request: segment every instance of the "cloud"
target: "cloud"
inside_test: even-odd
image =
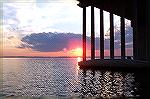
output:
[[[17,3],[13,2],[14,3],[4,3],[2,8],[3,12],[3,16],[2,18],[3,22],[3,26],[6,25],[7,25],[9,29],[13,27],[18,27],[19,31],[20,29],[22,34],[38,33],[45,31],[47,32],[49,31],[56,32],[54,31],[65,32],[69,32],[67,31],[79,33],[81,32],[81,23],[79,22],[82,22],[82,9],[75,4],[77,3],[73,2],[68,4],[67,1],[63,2],[57,2],[53,1],[49,2],[45,0],[46,1],[39,2],[42,0],[38,0],[40,1],[25,3],[21,2]]]
[[[33,33],[22,38],[21,40],[23,43],[19,46],[17,47],[20,48],[30,48],[36,51],[45,52],[53,52],[64,51],[64,49],[66,50],[70,50],[75,48],[82,47],[82,36],[81,34],[67,33],[56,33],[58,32],[54,33],[51,32],[47,33]],[[129,33],[126,33],[126,48],[132,48],[132,43],[133,45],[131,31],[132,31],[131,28],[127,28],[126,31],[127,32]],[[120,39],[117,33],[118,32],[114,33],[118,36],[115,36],[115,49],[121,48],[120,47]],[[104,41],[105,45],[105,50],[109,50],[110,45],[110,41],[109,39],[105,39]],[[100,43],[98,36],[97,38],[95,38],[96,45],[95,45],[97,50],[98,50],[100,46],[99,47]],[[89,43],[90,45],[90,39],[91,41],[90,37],[87,37],[87,41],[88,49],[90,49]]]
[[[2,11],[3,9],[3,17],[1,17],[3,21],[3,24],[1,25],[10,25],[10,26],[14,25],[18,25],[20,23],[16,16],[17,12],[15,7],[11,6],[8,4],[3,4]]]
[[[131,48],[133,45],[133,30],[131,26],[127,25],[125,31],[125,40],[126,48]],[[120,48],[121,44],[120,46],[121,40],[121,36],[120,31],[116,31],[115,34],[115,39],[114,37],[115,41],[116,48]]]
[[[54,52],[63,51],[65,49],[72,49],[80,46],[81,48],[81,39],[82,35],[80,34],[66,33],[68,34],[64,33],[54,33],[48,32],[50,33],[34,33],[30,35],[23,37],[21,41],[25,43],[26,44],[22,44],[18,47],[21,48],[30,48],[36,51],[45,52]],[[29,45],[31,46],[28,46]]]

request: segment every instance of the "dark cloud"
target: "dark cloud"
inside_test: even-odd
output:
[[[21,41],[25,43],[26,44],[22,44],[18,47],[22,48],[26,48],[27,47],[32,49],[36,51],[47,52],[54,52],[61,51],[65,48],[66,49],[70,49],[78,47],[81,47],[81,43],[82,45],[81,40],[82,36],[81,34],[65,33],[54,33],[48,32],[50,33],[34,33],[30,35],[23,37]],[[27,44],[30,45],[32,46],[27,46]]]
[[[21,40],[23,43],[19,46],[17,47],[20,48],[30,48],[36,51],[45,52],[52,52],[63,51],[65,49],[70,50],[68,49],[73,49],[78,47],[82,47],[82,36],[81,34],[67,33],[53,33],[51,32],[47,33],[43,32],[45,33],[34,33],[30,35],[28,35],[22,38]],[[132,46],[132,37],[133,39],[132,32],[132,27],[131,29],[130,27],[126,29],[126,46],[127,48],[131,48]],[[120,48],[120,34],[121,33],[117,32],[115,34],[115,49]],[[110,45],[110,41],[109,39],[105,39],[105,49],[109,49]],[[96,44],[95,43],[96,49],[99,49],[100,42],[98,36],[95,40]],[[91,37],[87,37],[87,43],[90,44],[91,39],[89,38]],[[87,46],[89,47],[91,46]]]

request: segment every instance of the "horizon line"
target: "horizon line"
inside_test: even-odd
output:
[[[0,58],[78,58],[78,57],[82,58],[82,56],[0,56]],[[87,56],[86,58],[91,58],[91,56]],[[96,56],[95,58],[100,58],[100,56]],[[131,56],[124,56],[127,57],[134,57],[130,55]],[[120,56],[113,56],[116,57],[122,57]],[[109,56],[104,56],[107,57],[111,57]]]

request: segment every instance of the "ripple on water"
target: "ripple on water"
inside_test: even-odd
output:
[[[110,71],[89,70],[81,70],[77,65],[77,59],[73,58],[35,58],[25,59],[27,58],[20,59],[14,58],[16,59],[4,59],[3,64],[3,94],[10,96],[10,95],[19,96],[41,96],[62,97],[94,97],[109,97],[124,96],[122,95],[129,97],[135,96],[133,91],[138,88],[135,83],[137,83],[135,81],[134,74],[132,73],[108,72]]]

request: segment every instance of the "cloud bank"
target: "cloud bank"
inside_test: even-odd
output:
[[[56,52],[60,51],[73,49],[78,47],[82,47],[82,36],[81,34],[69,33],[59,33],[55,32],[55,33],[50,32],[46,33],[44,32],[42,33],[33,33],[29,35],[27,35],[21,39],[22,43],[22,44],[17,47],[20,48],[30,48],[35,51],[44,52]],[[126,32],[126,48],[131,48],[133,47],[132,43],[133,45],[132,39],[133,41],[132,29],[131,27],[127,27]],[[114,45],[115,43],[115,49],[121,48],[120,47],[120,35],[119,31],[117,32],[115,32],[115,40]],[[105,46],[105,50],[109,50],[110,46],[110,42],[109,38],[108,38],[104,40]],[[99,49],[100,41],[99,37],[98,37],[96,38],[95,39],[95,46],[97,50]],[[87,39],[87,46],[89,50],[90,48],[90,37],[86,37]]]

